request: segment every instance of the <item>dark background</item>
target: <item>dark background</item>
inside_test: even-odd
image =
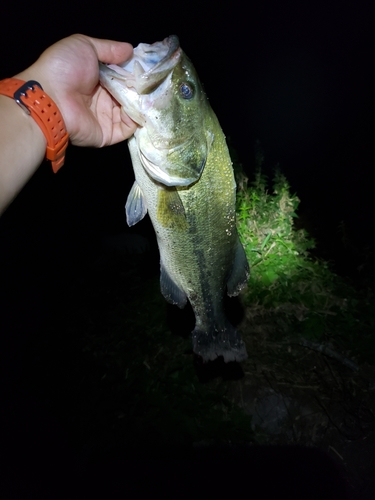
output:
[[[372,1],[344,2],[258,2],[244,6],[238,2],[207,7],[204,2],[104,2],[100,9],[79,0],[65,3],[59,10],[43,0],[37,14],[30,13],[30,5],[18,5],[17,14],[3,13],[4,24],[0,36],[2,51],[1,77],[10,76],[32,63],[45,48],[61,38],[76,32],[131,42],[135,46],[142,41],[152,43],[170,34],[177,34],[184,50],[194,63],[225,133],[231,140],[246,170],[250,173],[254,166],[255,142],[259,140],[265,156],[267,174],[278,162],[302,201],[302,211],[315,215],[314,224],[327,227],[334,234],[341,219],[361,242],[373,241],[372,174],[374,159],[374,35],[373,24],[375,9]],[[65,168],[54,180],[45,165],[32,182],[38,202],[49,210],[57,210],[66,222],[72,218],[84,218],[84,224],[96,229],[101,225],[122,224],[122,208],[132,176],[126,144],[101,152],[68,150]],[[51,208],[51,200],[44,199],[53,188],[61,196]],[[26,199],[22,195],[18,201],[20,218],[16,217],[11,224],[23,223],[22,201]],[[26,211],[33,210],[28,204]]]
[[[279,165],[301,200],[300,213],[308,229],[317,239],[319,254],[333,261],[340,260],[339,271],[345,275],[346,264],[337,254],[344,226],[351,244],[359,249],[374,244],[373,175],[375,161],[374,138],[375,129],[374,1],[267,1],[248,3],[232,1],[224,3],[183,1],[165,2],[131,2],[107,0],[97,7],[91,2],[69,1],[58,4],[42,0],[36,4],[21,2],[0,12],[2,24],[0,32],[1,54],[0,78],[12,76],[31,64],[45,48],[64,37],[77,32],[96,37],[128,41],[135,46],[142,42],[152,43],[172,34],[178,35],[183,49],[194,63],[222,127],[250,178],[255,167],[255,155],[259,143],[265,157],[264,172],[271,175],[275,164]],[[65,165],[57,175],[53,175],[49,163],[44,163],[0,220],[1,348],[5,380],[17,379],[26,342],[55,311],[66,304],[66,294],[72,279],[77,279],[80,264],[106,236],[128,231],[123,208],[134,177],[126,144],[122,143],[102,150],[68,148]],[[150,223],[143,220],[134,230],[153,239]],[[156,247],[152,245],[154,258],[158,259]]]
[[[341,220],[361,243],[373,241],[372,174],[375,154],[374,149],[374,35],[373,24],[375,9],[372,1],[344,2],[258,2],[244,6],[238,2],[207,7],[204,2],[104,2],[100,9],[79,0],[55,10],[49,3],[42,2],[37,14],[31,14],[29,5],[19,6],[15,15],[3,14],[4,24],[0,36],[2,51],[1,77],[10,76],[32,63],[46,47],[63,37],[79,32],[94,36],[129,41],[135,46],[142,41],[152,43],[170,34],[177,34],[184,50],[194,63],[225,133],[230,138],[248,174],[254,169],[255,143],[259,141],[265,156],[267,174],[278,162],[302,202],[301,210],[314,219],[313,225],[327,228],[334,234]],[[67,225],[72,218],[82,218],[83,224],[95,229],[123,224],[122,209],[132,177],[126,144],[103,151],[78,151],[70,147],[64,169],[54,179],[45,164],[32,181],[33,193],[31,204],[37,202],[51,213],[54,226],[59,215]],[[16,203],[19,211],[11,224],[21,223],[26,211],[34,210],[29,204],[23,208],[26,198],[22,194]],[[58,203],[47,199],[53,189],[57,191]]]

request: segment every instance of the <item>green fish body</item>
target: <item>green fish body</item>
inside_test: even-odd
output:
[[[180,48],[177,36],[173,36],[151,45],[141,44],[134,50],[133,60],[120,67],[101,65],[101,82],[140,126],[128,142],[136,180],[126,203],[127,222],[133,226],[148,212],[156,234],[160,253],[161,271],[161,290],[166,300],[183,308],[188,299],[195,313],[196,325],[192,333],[193,350],[205,362],[223,356],[225,362],[241,361],[247,357],[245,346],[238,331],[230,324],[224,314],[223,301],[225,294],[235,296],[246,285],[249,275],[249,266],[237,233],[235,215],[235,202],[236,188],[231,161],[223,132],[202,88],[192,64]]]

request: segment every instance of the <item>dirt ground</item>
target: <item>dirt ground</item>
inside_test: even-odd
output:
[[[243,377],[235,381],[220,382],[225,386],[225,396],[251,416],[253,428],[259,441],[268,444],[309,446],[323,450],[344,467],[348,481],[361,499],[374,499],[375,489],[375,367],[368,364],[358,364],[350,358],[350,353],[338,353],[334,347],[322,350],[322,346],[315,342],[282,339],[279,343],[271,339],[275,325],[253,317],[252,311],[248,310],[240,327],[247,346],[249,357],[242,363]],[[220,383],[212,380],[211,385]]]

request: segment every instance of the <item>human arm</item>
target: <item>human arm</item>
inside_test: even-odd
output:
[[[23,80],[37,80],[57,105],[63,117],[70,141],[77,146],[101,147],[119,142],[131,136],[136,128],[136,124],[122,111],[120,107],[99,83],[99,75],[98,60],[107,63],[117,64],[129,58],[133,52],[130,44],[92,38],[82,35],[74,35],[60,41],[48,48],[32,66],[14,77]],[[45,156],[46,140],[43,133],[35,121],[18,106],[13,99],[0,95],[0,213],[4,210],[39,166]]]

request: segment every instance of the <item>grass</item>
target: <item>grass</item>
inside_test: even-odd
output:
[[[373,294],[370,289],[361,292],[354,288],[349,282],[332,271],[328,262],[314,257],[311,252],[315,247],[315,242],[304,229],[295,229],[295,222],[300,201],[296,195],[291,193],[288,181],[279,169],[275,170],[274,177],[270,189],[268,179],[262,172],[263,156],[258,154],[254,180],[249,183],[239,164],[235,165],[238,188],[237,201],[237,226],[251,269],[248,289],[244,296],[244,303],[253,317],[265,318],[276,323],[281,336],[300,335],[309,340],[316,341],[339,342],[365,360],[371,361],[375,353],[373,338],[373,329],[375,325],[375,317],[371,307]],[[359,322],[362,328],[358,332]]]

